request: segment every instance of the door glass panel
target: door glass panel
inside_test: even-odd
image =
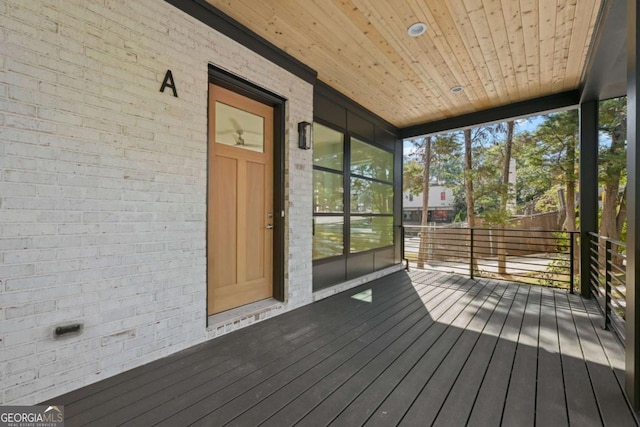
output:
[[[343,149],[344,143],[343,134],[320,124],[314,123],[313,136],[313,150],[314,166],[319,166],[332,169],[343,172]]]
[[[355,138],[351,138],[351,173],[370,178],[391,182],[393,181],[393,153],[387,151],[373,146]]]
[[[264,118],[246,111],[220,102],[216,102],[215,107],[215,138],[217,143],[258,152],[264,152]]]
[[[317,216],[313,218],[313,259],[320,259],[343,254],[344,243],[344,217]]]

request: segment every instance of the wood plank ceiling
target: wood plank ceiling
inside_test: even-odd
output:
[[[429,122],[578,88],[602,0],[206,0],[211,4],[318,72],[318,78],[396,126],[402,127]],[[427,23],[426,33],[416,39],[407,35],[407,27],[416,22]],[[463,92],[451,93],[450,88],[462,85]]]

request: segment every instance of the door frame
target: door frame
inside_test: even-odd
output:
[[[267,105],[273,108],[273,127],[274,131],[273,140],[273,210],[274,214],[273,245],[273,298],[280,301],[285,301],[286,297],[284,286],[284,274],[285,248],[284,232],[285,222],[284,214],[285,210],[284,196],[285,192],[285,178],[284,174],[285,154],[285,111],[286,99],[211,64],[208,64],[208,82],[232,91]],[[211,141],[207,140],[207,158],[209,158]],[[208,327],[208,308],[205,304],[205,311]],[[207,100],[207,117],[209,117],[210,104]],[[207,267],[205,286],[208,281],[209,272]],[[207,176],[209,176],[209,161],[207,161]],[[209,184],[207,179],[207,194],[209,194]],[[207,211],[209,210],[207,196]],[[207,221],[207,236],[209,226]],[[208,302],[208,289],[206,297]]]

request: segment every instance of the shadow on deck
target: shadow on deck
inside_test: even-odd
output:
[[[221,425],[318,426],[397,425],[488,426],[637,425],[620,386],[623,380],[624,351],[611,332],[600,329],[601,317],[594,303],[562,291],[433,272],[420,271],[409,273],[401,272],[222,337],[48,401],[65,407],[66,426]]]

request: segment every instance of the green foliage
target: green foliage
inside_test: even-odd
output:
[[[602,214],[600,226],[600,233],[617,241],[627,234],[624,232],[626,217],[626,191],[623,190],[626,184],[626,158],[627,154],[626,139],[626,98],[615,98],[600,102],[599,118],[600,142],[599,153],[599,184],[604,191],[603,195]]]
[[[463,222],[465,221],[467,217],[467,213],[466,206],[463,206],[463,208],[459,210],[455,217],[454,218],[454,222]]]
[[[547,212],[552,212],[556,211],[560,209],[558,197],[558,193],[563,187],[561,183],[557,183],[553,184],[550,183],[551,186],[538,196],[535,200],[535,211],[544,213]]]
[[[504,184],[502,180],[507,132],[505,124],[475,127],[471,132],[473,170],[464,173],[464,141],[462,130],[432,137],[431,159],[431,180],[446,183],[454,192],[454,196],[460,208],[456,220],[466,219],[466,205],[464,201],[464,179],[472,180],[476,215],[482,215],[488,224],[503,224],[510,214],[502,211],[500,195],[507,193],[511,199],[514,195],[518,207],[531,206],[538,212],[556,211],[560,208],[558,194],[559,189],[564,189],[567,207],[571,208],[574,202],[570,192],[577,192],[579,147],[579,115],[577,110],[568,110],[537,117],[532,121],[536,126],[528,126],[529,130],[514,133],[511,157],[516,160],[517,178],[514,188]],[[622,189],[626,183],[626,98],[618,98],[600,102],[600,164],[599,175],[601,187]],[[422,193],[422,177],[424,161],[424,139],[414,141],[415,150],[413,156],[405,165],[405,189],[415,194]],[[618,221],[624,215],[618,195],[617,203]],[[624,223],[618,223],[618,227],[623,237],[626,230]]]
[[[430,169],[432,181],[443,182],[449,187],[453,189],[455,204],[459,206],[460,212],[456,218],[466,218],[466,205],[464,201],[464,182],[466,178],[472,181],[474,187],[475,213],[484,216],[490,222],[504,223],[508,214],[500,211],[500,195],[506,191],[510,193],[515,190],[502,183],[502,171],[504,160],[504,143],[506,135],[506,127],[502,124],[493,125],[476,127],[471,132],[471,139],[473,155],[473,163],[472,170],[465,176],[464,168],[463,137],[462,132],[458,131],[436,136],[431,138],[431,160]],[[405,162],[404,173],[404,190],[416,195],[422,193],[422,176],[424,169],[425,138],[420,138],[413,141],[414,149],[410,158]]]
[[[436,136],[431,138],[431,151],[430,178],[432,181],[444,183],[451,188],[455,188],[463,182],[463,175],[462,154],[458,131],[453,133]],[[422,192],[422,182],[424,169],[425,143],[425,138],[418,138],[412,141],[414,148],[412,155],[405,162],[403,174],[404,186],[404,191],[408,191],[415,196]]]
[[[533,135],[535,142],[527,153],[532,165],[548,172],[557,183],[565,183],[577,180],[576,152],[578,145],[578,110],[567,110],[559,113],[550,114],[547,118],[538,128]]]
[[[411,159],[412,160],[405,161],[404,165],[403,174],[403,191],[408,192],[413,195],[419,195],[422,191],[423,185],[422,181],[423,179],[424,165],[415,160]]]
[[[474,168],[470,177],[473,181],[476,214],[483,216],[486,223],[495,225],[504,224],[510,215],[500,202],[505,203],[513,194],[514,188],[509,184],[503,182],[503,170],[506,159],[505,155],[508,133],[505,124],[477,127],[472,133],[472,144]]]
[[[514,151],[516,152],[518,177],[516,188],[516,198],[519,205],[534,204],[536,212],[550,212],[560,209],[558,195],[558,191],[576,185],[578,167],[577,163],[579,139],[578,132],[578,110],[567,110],[563,112],[548,114],[535,130],[522,133],[515,138]],[[572,207],[573,203],[568,203],[568,207]]]
[[[570,261],[566,256],[566,254],[557,254],[559,253],[553,255],[552,260],[547,265],[544,272],[538,273],[538,284],[542,286],[568,288],[569,284],[565,283],[570,280],[569,274],[570,268]],[[575,287],[579,286],[579,283],[575,283]],[[577,280],[577,276],[573,280]]]
[[[528,203],[534,203],[547,192],[553,185],[553,176],[541,166],[542,161],[535,159],[536,139],[533,132],[524,132],[515,136],[514,149],[516,161],[517,176],[515,192],[517,205],[524,205]]]
[[[460,141],[460,132],[454,132],[449,134],[441,135],[432,138],[431,167],[431,175],[439,182],[443,182],[449,185],[462,185],[461,177],[463,169],[463,159]]]
[[[500,218],[505,217],[500,210],[500,194],[505,190],[501,180],[502,176],[503,153],[501,141],[495,139],[491,145],[478,145],[474,153],[475,157],[474,162],[477,163],[473,172],[472,177],[474,185],[474,195],[476,203],[476,213],[483,216],[486,222],[493,224],[503,222]],[[497,138],[498,135],[491,135]]]

